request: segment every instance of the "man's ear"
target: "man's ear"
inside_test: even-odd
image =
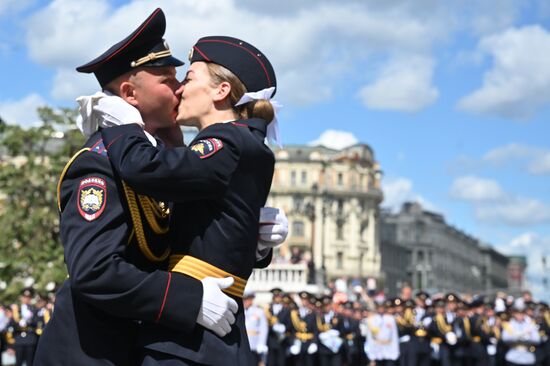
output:
[[[132,82],[128,81],[125,81],[121,83],[119,87],[120,97],[128,103],[136,108],[139,104],[136,98],[136,90],[135,86]]]
[[[215,102],[224,100],[226,98],[230,95],[231,89],[231,85],[229,82],[223,81],[225,82],[220,83],[217,87],[214,94],[213,99]]]

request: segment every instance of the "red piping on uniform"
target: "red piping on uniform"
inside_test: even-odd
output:
[[[119,139],[123,136],[122,134],[118,136],[112,140],[110,144],[106,147],[105,147],[107,151],[118,139]]]
[[[94,144],[90,149],[91,150],[92,150],[99,145],[102,141],[102,139],[100,139],[95,143]]]
[[[171,280],[171,272],[168,272],[168,279],[166,288],[162,304],[158,315],[155,321],[157,323],[158,323],[161,317],[166,301]]]
[[[97,62],[97,63],[88,66],[88,68],[95,65],[103,63],[109,60],[113,57],[118,54],[123,50],[139,35],[140,35],[150,22],[153,18],[161,9],[159,7],[149,18],[138,32],[125,44],[115,52],[105,59]]]
[[[198,47],[194,46],[193,49],[200,53],[206,60],[206,61],[211,62],[211,61]]]
[[[253,52],[244,47],[227,41],[221,40],[203,40],[198,42],[198,43],[209,42],[214,42],[223,43],[241,48],[251,54],[260,64],[263,69],[269,84],[270,85],[271,85],[271,81],[268,74],[267,69],[261,59]]]
[[[231,123],[234,125],[244,127],[248,127],[248,125],[240,123],[234,122]]]

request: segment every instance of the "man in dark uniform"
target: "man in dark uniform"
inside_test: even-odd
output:
[[[146,320],[182,331],[191,332],[197,323],[218,330],[226,329],[234,320],[235,302],[220,291],[220,287],[232,284],[211,278],[200,281],[185,275],[158,270],[164,266],[169,253],[167,237],[169,213],[166,205],[149,197],[135,194],[113,171],[100,133],[93,133],[83,149],[70,160],[63,172],[58,185],[58,205],[60,213],[60,233],[70,278],[64,283],[57,294],[54,313],[40,340],[34,365],[130,365],[134,363],[136,335],[138,324],[135,320]],[[174,126],[174,111],[180,101],[177,91],[180,86],[174,69],[183,63],[173,57],[162,37],[165,30],[165,18],[162,10],[157,9],[128,37],[115,45],[95,60],[77,69],[82,72],[94,72],[102,88],[115,93],[129,86],[134,80],[135,103],[143,118],[148,132],[154,134],[157,129]]]
[[[28,366],[32,366],[36,345],[38,340],[38,336],[36,332],[38,319],[36,307],[31,304],[35,291],[31,288],[26,288],[22,290],[20,297],[20,302],[11,306],[12,312],[12,320],[8,326],[8,338],[11,344],[10,346],[15,350],[16,366],[21,366],[24,362]]]
[[[342,348],[343,340],[341,336],[341,325],[340,320],[334,310],[331,296],[327,295],[322,297],[322,311],[317,314],[317,331],[319,334],[319,341],[318,345],[319,349],[318,353],[319,363],[322,366],[334,366],[342,364]]]
[[[316,360],[318,348],[316,341],[317,341],[316,313],[314,310],[316,299],[310,294],[303,290],[299,295],[302,304],[296,309],[291,310],[290,314],[292,341],[290,347],[289,361],[291,365],[300,366],[313,366],[317,364]]]
[[[471,326],[471,341],[470,348],[468,353],[471,360],[471,366],[478,366],[489,365],[489,356],[487,351],[487,347],[490,343],[491,335],[492,331],[488,319],[485,314],[485,303],[483,297],[476,297],[470,302],[469,306],[472,313],[469,319],[469,322]]]
[[[118,126],[102,130],[102,136],[108,148],[108,154],[115,169],[126,182],[137,191],[175,202],[173,213],[174,228],[170,269],[194,278],[219,275],[235,278],[235,284],[225,290],[242,305],[242,292],[256,262],[259,214],[268,196],[274,168],[274,154],[264,142],[270,119],[248,118],[238,114],[229,92],[236,90],[232,81],[215,82],[208,71],[209,63],[226,69],[243,85],[243,89],[253,92],[270,89],[272,93],[276,90],[275,74],[268,60],[259,50],[243,41],[229,37],[202,37],[195,45],[190,57],[191,65],[184,83],[181,111],[187,111],[193,107],[186,104],[186,91],[192,89],[216,108],[205,108],[208,118],[195,117],[191,121],[197,123],[201,130],[189,147],[160,150],[150,144],[139,125]],[[143,364],[173,363],[186,364],[253,364],[246,334],[243,309],[240,305],[236,317],[236,325],[226,337],[221,338],[201,327],[196,327],[191,335],[151,326],[150,322],[145,323],[141,333],[141,342],[144,346]],[[216,101],[205,89],[223,87]],[[202,87],[193,89],[198,83]]]
[[[359,321],[354,316],[353,303],[348,301],[342,304],[342,311],[339,316],[340,320],[342,336],[344,340],[343,347],[343,357],[345,365],[360,365],[361,353],[363,346],[360,339],[361,335],[359,324]]]
[[[283,366],[285,363],[286,352],[288,348],[288,338],[285,333],[289,330],[290,311],[283,301],[283,291],[279,288],[274,288],[271,290],[272,296],[272,302],[266,310],[266,315],[268,319],[269,326],[268,339],[268,355],[267,364],[271,366]]]

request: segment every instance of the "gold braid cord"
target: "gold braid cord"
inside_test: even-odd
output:
[[[305,332],[307,331],[307,327],[305,322],[300,320],[298,313],[296,310],[292,310],[291,313],[291,317],[292,323],[296,331],[301,332]]]
[[[464,327],[465,331],[465,333],[468,339],[470,339],[472,338],[471,331],[471,326],[470,321],[468,317],[464,317],[463,320]]]
[[[135,235],[140,249],[146,258],[154,262],[159,262],[165,260],[170,254],[170,250],[168,247],[161,256],[156,256],[150,249],[146,239],[142,221],[138,204],[138,198],[142,205],[143,211],[146,218],[151,227],[156,234],[162,234],[168,232],[168,227],[162,228],[156,219],[157,214],[164,210],[160,207],[155,207],[155,205],[148,197],[140,196],[136,199],[136,195],[132,189],[123,181],[123,187],[127,200],[134,228]],[[163,218],[167,216],[168,212],[164,211],[165,216],[159,215]]]
[[[317,315],[316,319],[318,330],[321,332],[327,331],[331,329],[331,328],[330,324],[323,324],[319,315],[318,317]]]
[[[442,314],[437,314],[436,317],[436,323],[439,330],[443,335],[452,331],[452,326],[447,324]]]

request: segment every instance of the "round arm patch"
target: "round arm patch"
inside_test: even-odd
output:
[[[201,159],[207,158],[213,155],[223,148],[223,143],[220,139],[214,138],[210,138],[208,139],[200,140],[190,146],[190,149],[196,153]]]

